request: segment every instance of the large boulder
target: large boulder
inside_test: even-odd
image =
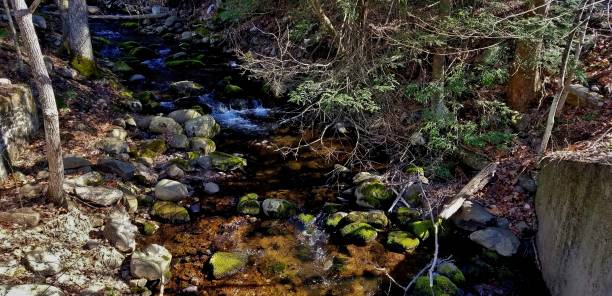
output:
[[[393,199],[394,194],[391,190],[386,187],[383,183],[376,179],[365,181],[358,186],[355,191],[356,201],[357,205],[367,208],[375,208],[373,209],[381,208],[384,204]]]
[[[155,187],[155,197],[160,200],[171,201],[179,201],[183,199],[189,195],[189,192],[187,186],[179,182],[173,180],[167,179],[161,179]]]
[[[238,272],[247,265],[248,258],[248,254],[240,252],[216,252],[210,257],[209,264],[212,270],[213,277],[218,279],[230,276]]]
[[[496,220],[494,216],[490,213],[483,207],[477,203],[470,201],[465,201],[458,212],[451,217],[451,220],[460,228],[470,231],[474,231],[494,224]]]
[[[218,134],[220,130],[220,126],[211,115],[204,115],[189,120],[185,122],[185,129],[188,136],[195,137],[199,137],[212,138]]]
[[[117,175],[124,179],[130,179],[134,176],[135,168],[131,163],[118,160],[114,159],[103,159],[97,162],[97,167],[101,172],[111,173]]]
[[[104,234],[107,240],[117,249],[122,252],[130,252],[134,250],[136,246],[135,235],[138,230],[138,228],[130,222],[129,214],[122,210],[115,210],[106,219],[104,230]]]
[[[171,135],[178,134],[182,134],[183,130],[182,126],[173,119],[168,117],[158,116],[154,116],[151,120],[149,126],[149,130],[154,133]]]
[[[366,223],[360,222],[356,222],[347,225],[340,229],[340,233],[341,237],[346,241],[352,243],[361,244],[365,244],[377,238],[377,232],[375,228],[370,225]]]
[[[494,227],[490,227],[474,232],[469,236],[471,240],[481,245],[486,248],[493,250],[503,256],[510,256],[514,255],[517,251],[520,244],[519,239],[510,230],[502,228]]]
[[[196,118],[202,116],[198,111],[191,109],[180,109],[182,110],[177,110],[170,113],[168,116],[169,117],[173,119],[180,124],[183,124],[188,121]]]
[[[165,247],[155,244],[151,244],[142,251],[138,250],[133,253],[130,263],[130,271],[133,277],[138,278],[143,278],[149,280],[156,280],[161,279],[168,280],[170,276],[170,265],[172,257],[171,253]]]

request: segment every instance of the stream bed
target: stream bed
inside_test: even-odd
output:
[[[134,93],[153,92],[159,104],[147,113],[154,114],[185,108],[196,108],[212,115],[221,126],[221,133],[214,138],[217,151],[242,155],[249,164],[242,169],[223,173],[188,172],[184,180],[195,189],[185,204],[192,221],[183,224],[161,223],[160,229],[152,235],[139,237],[139,245],[154,243],[166,247],[173,255],[171,280],[166,286],[166,294],[209,295],[403,295],[404,291],[391,283],[389,277],[404,285],[430,261],[434,250],[433,239],[424,240],[414,252],[395,252],[385,246],[386,234],[380,233],[377,239],[363,245],[346,243],[324,225],[330,213],[325,206],[334,205],[345,212],[361,209],[343,197],[352,185],[353,172],[330,174],[343,159],[329,161],[327,156],[350,150],[346,143],[329,139],[325,147],[304,147],[297,156],[291,154],[283,155],[278,148],[299,146],[309,136],[296,128],[277,125],[288,109],[287,105],[266,95],[260,84],[245,77],[236,66],[236,59],[215,45],[186,43],[165,40],[158,36],[144,36],[130,29],[99,21],[91,24],[94,36],[104,38],[105,42],[96,42],[97,53],[111,65],[126,60],[132,63],[133,73],[120,76]],[[440,257],[453,260],[465,275],[466,281],[459,286],[465,295],[547,295],[534,261],[528,256],[502,257],[473,243],[459,230],[447,229],[440,242]],[[294,215],[286,219],[273,219],[260,215],[240,215],[236,209],[239,199],[252,192],[262,199],[277,198],[290,201],[297,205],[296,214],[308,214],[315,218],[299,219]],[[213,253],[221,251],[245,254],[247,263],[240,271],[226,277],[214,278],[208,263]],[[183,80],[194,81],[203,87],[198,93],[177,97],[169,94],[170,83]],[[130,40],[153,51],[136,64],[128,59],[125,45]],[[179,54],[193,61],[193,65],[179,70],[168,67],[168,61]],[[203,182],[214,182],[220,186],[219,192],[211,194],[205,192]],[[145,76],[135,80],[133,72]],[[388,228],[399,228],[392,221]]]

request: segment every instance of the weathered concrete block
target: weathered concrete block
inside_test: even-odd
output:
[[[538,218],[538,228],[537,241],[543,276],[552,295],[571,296],[578,295],[609,296],[612,289],[612,165],[601,163],[576,160],[563,160],[553,159],[543,165],[539,178],[539,186],[536,198],[536,210]]]
[[[0,160],[0,180],[9,173],[7,166],[6,160],[13,161],[16,159],[19,153],[27,143],[30,137],[37,131],[40,125],[39,121],[37,108],[30,89],[28,86],[15,84],[0,84],[0,156],[3,156]]]

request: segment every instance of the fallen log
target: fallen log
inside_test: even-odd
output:
[[[456,196],[448,203],[444,205],[439,217],[444,219],[448,219],[458,211],[461,207],[466,199],[484,188],[495,174],[498,164],[496,163],[490,163],[484,168],[466,184]]]
[[[147,14],[125,15],[89,15],[89,18],[94,19],[99,19],[120,20],[135,20],[146,19],[161,18],[166,17],[170,14],[166,13],[162,13],[158,14]]]

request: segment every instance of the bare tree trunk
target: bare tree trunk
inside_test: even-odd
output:
[[[23,56],[20,49],[17,34],[10,11],[9,5],[7,0],[3,0],[3,4],[11,33],[13,41],[13,44],[17,54],[18,58],[17,65],[18,63],[18,69],[21,70],[23,69]]]
[[[43,114],[45,134],[47,145],[47,157],[49,165],[49,181],[48,194],[51,201],[60,206],[65,206],[66,202],[63,192],[63,186],[64,171],[59,126],[59,117],[54,94],[50,78],[45,65],[42,53],[32,20],[32,15],[27,6],[24,0],[12,0],[18,26],[19,26],[21,35],[25,43],[29,56],[34,83],[39,93],[39,99]]]
[[[513,109],[519,111],[525,111],[536,99],[541,90],[541,82],[538,65],[540,56],[542,49],[542,36],[539,36],[538,41],[524,40],[518,40],[516,46],[513,71],[508,83],[507,94],[508,105]],[[534,0],[532,5],[529,5],[527,9],[533,9],[535,13],[528,13],[527,16],[537,15],[546,17],[550,3],[550,1],[544,0]]]
[[[433,55],[432,64],[432,79],[434,82],[443,83],[445,75],[445,69],[446,59],[442,48],[436,48],[435,50],[436,54]],[[440,115],[448,112],[448,110],[444,104],[444,92],[438,96],[432,101],[432,108],[435,113]],[[452,0],[441,0],[439,3],[439,17],[445,17],[451,14],[452,7]]]
[[[63,50],[69,50],[68,37],[69,32],[68,19],[68,0],[56,0],[56,4],[58,7],[60,13],[60,17],[62,25],[62,44]]]
[[[93,75],[98,71],[95,63],[89,28],[88,19],[87,5],[85,0],[70,0],[68,7],[68,20],[67,24],[68,28],[68,38],[71,56],[71,66],[77,70],[84,76],[89,77]]]
[[[327,32],[331,34],[333,39],[335,40],[338,38],[338,34],[331,21],[325,13],[323,9],[319,0],[309,0],[309,2],[313,10],[313,11],[319,20],[320,24],[324,27]]]

